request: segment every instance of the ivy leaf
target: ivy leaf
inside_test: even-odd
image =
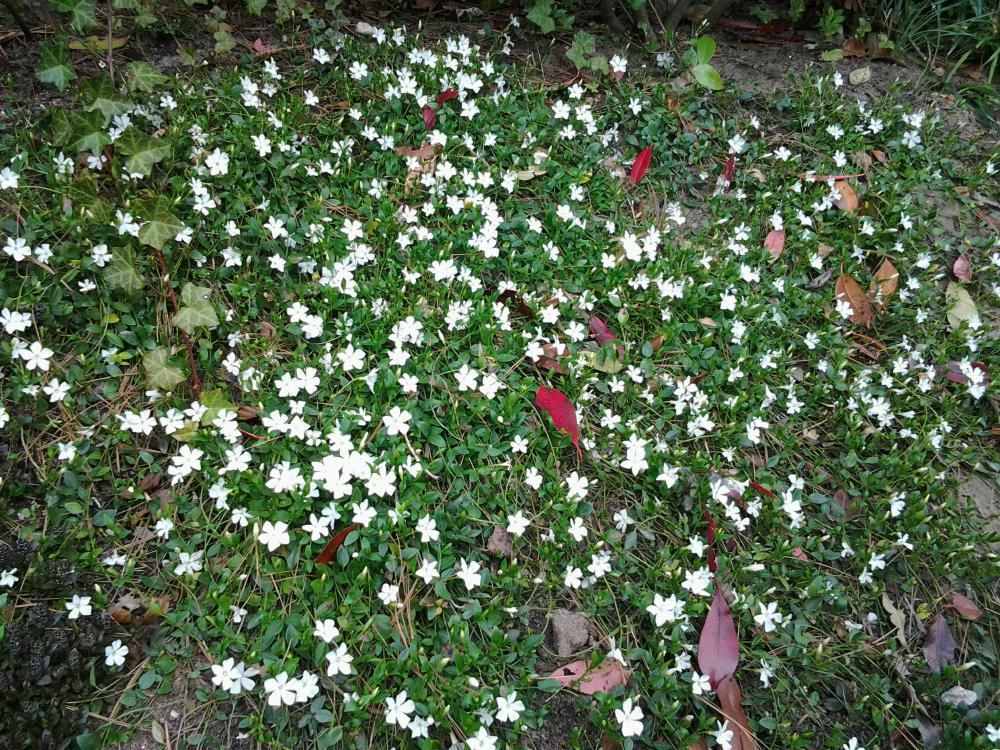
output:
[[[170,364],[168,351],[161,347],[143,354],[143,363],[147,383],[150,387],[168,391],[185,380],[185,375],[181,369]]]
[[[137,61],[129,64],[126,78],[128,87],[130,91],[140,91],[148,93],[152,92],[159,86],[167,82],[169,78],[147,62],[141,61]]]
[[[552,0],[536,0],[526,15],[527,19],[536,25],[543,34],[549,34],[555,30],[555,20],[552,15],[553,11],[553,7]]]
[[[568,434],[576,448],[578,454],[582,459],[582,453],[579,443],[579,428],[575,408],[567,396],[557,389],[551,389],[543,386],[538,389],[535,399],[535,406],[549,414],[556,428]]]
[[[221,390],[211,390],[205,391],[201,394],[200,401],[201,405],[207,409],[201,419],[201,425],[204,426],[210,425],[218,416],[221,411],[225,410],[233,412],[237,412],[237,407],[225,398]]]
[[[103,273],[106,283],[112,288],[124,290],[127,294],[132,294],[143,288],[145,284],[143,277],[138,273],[130,261],[117,251],[112,253],[112,258]]]
[[[715,595],[699,638],[698,661],[700,672],[708,677],[714,690],[735,672],[739,658],[739,650],[738,637],[732,614],[721,588],[717,587]]]
[[[91,112],[98,111],[104,116],[104,125],[108,124],[113,116],[128,113],[135,105],[123,95],[116,90],[110,78],[106,75],[102,75],[96,78],[88,80],[80,85],[85,98],[89,99],[89,103],[84,107],[85,111]]]
[[[69,61],[68,49],[65,43],[59,42],[50,43],[44,42],[39,44],[40,62],[36,70],[36,76],[41,82],[54,84],[59,91],[64,91],[71,80],[77,77],[72,66]]]
[[[159,196],[154,204],[146,203],[140,216],[144,214],[148,217],[140,228],[138,237],[141,242],[152,247],[157,250],[162,250],[167,242],[174,239],[185,227],[178,218],[169,211],[169,203],[166,198]]]
[[[214,308],[209,301],[211,290],[206,287],[197,286],[188,282],[182,288],[181,297],[184,304],[173,317],[173,324],[190,335],[194,333],[196,329],[201,328],[215,329],[219,322]]]
[[[130,155],[125,164],[126,169],[131,173],[146,176],[150,174],[153,166],[170,155],[171,149],[170,144],[138,131],[135,127],[130,127],[116,142],[117,148],[126,154]]]
[[[721,76],[714,67],[709,64],[702,63],[696,65],[691,68],[691,73],[699,84],[705,88],[714,91],[722,90],[724,86]]]
[[[73,29],[79,32],[97,25],[95,0],[52,0],[51,5],[55,10],[68,14],[70,18],[70,24]]]

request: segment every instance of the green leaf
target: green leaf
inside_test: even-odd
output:
[[[145,281],[128,259],[119,252],[114,251],[110,262],[103,272],[105,280],[110,287],[124,290],[127,294],[132,294],[143,288]]]
[[[125,164],[126,169],[131,173],[146,176],[150,174],[153,166],[157,163],[170,155],[171,148],[169,143],[152,137],[139,131],[134,127],[129,127],[116,143],[116,147],[123,152],[130,155]]]
[[[173,317],[173,324],[190,335],[194,333],[196,329],[201,328],[213,329],[218,326],[219,321],[214,308],[209,301],[211,290],[206,287],[197,286],[188,282],[182,288],[181,297],[184,304]]]
[[[141,242],[158,250],[162,250],[166,243],[172,240],[185,228],[179,219],[169,211],[169,202],[161,195],[153,205],[146,204],[146,210],[139,214],[140,218],[145,217],[146,221],[140,228],[138,237]]]
[[[575,64],[578,69],[587,69],[590,65],[589,57],[596,53],[596,40],[594,36],[586,32],[580,31],[575,34],[572,46],[566,52],[566,57]]]
[[[95,154],[100,153],[110,142],[105,126],[103,113],[96,112],[74,112],[71,116],[71,121],[74,126],[74,134],[76,138],[71,147],[78,152],[88,151]]]
[[[75,739],[75,744],[79,750],[100,750],[103,746],[103,742],[100,736],[96,733],[88,733],[78,735]]]
[[[151,387],[168,391],[185,380],[185,376],[181,369],[170,364],[168,351],[161,347],[148,352],[143,355],[143,366],[145,371],[147,384]]]
[[[130,91],[140,91],[148,93],[153,91],[159,86],[169,81],[169,77],[165,75],[148,63],[143,61],[137,61],[129,64],[126,78],[128,87]]]
[[[52,83],[60,91],[64,91],[70,81],[77,77],[69,61],[69,55],[67,45],[61,42],[50,43],[43,42],[39,44],[40,62],[36,70],[36,76],[42,83]]]
[[[202,392],[200,399],[201,406],[206,407],[206,411],[201,420],[201,425],[204,426],[210,425],[218,416],[221,411],[226,410],[235,412],[237,408],[234,404],[227,400],[220,390],[210,390]]]
[[[716,71],[714,67],[708,64],[699,64],[692,67],[691,71],[698,83],[705,88],[715,91],[720,90],[724,87],[720,74]]]
[[[967,322],[973,319],[979,319],[979,314],[975,304],[967,290],[956,282],[950,281],[946,289],[946,299],[948,303],[947,318],[953,330],[959,329],[962,322]]]
[[[97,25],[96,12],[96,3],[92,0],[51,0],[50,4],[55,10],[70,15],[70,24],[73,29],[79,32]]]
[[[236,41],[228,31],[221,30],[214,33],[213,36],[216,41],[214,48],[215,52],[219,54],[222,54],[230,51],[236,47]]]
[[[716,43],[713,37],[707,36],[702,36],[697,39],[695,47],[698,61],[701,64],[708,64],[714,55],[716,50]]]
[[[89,102],[84,108],[87,112],[100,111],[104,116],[104,125],[108,124],[113,116],[127,113],[133,108],[134,104],[116,90],[109,76],[102,75],[84,82],[81,87],[84,97]]]
[[[821,61],[834,62],[843,59],[844,55],[843,50],[839,48],[827,50],[820,54]]]
[[[552,0],[535,0],[532,6],[526,14],[527,19],[536,25],[542,33],[548,34],[555,30],[555,20],[552,15],[553,9]]]

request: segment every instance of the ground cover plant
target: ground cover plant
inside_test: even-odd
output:
[[[147,696],[191,686],[191,707],[263,747],[536,747],[779,748],[994,747],[998,742],[995,539],[955,490],[960,477],[996,473],[995,315],[1000,252],[990,207],[1000,154],[970,151],[935,115],[888,99],[862,102],[833,66],[818,69],[765,102],[689,85],[681,56],[660,55],[657,75],[616,54],[608,76],[548,85],[508,61],[512,37],[432,39],[361,25],[348,35],[325,31],[303,50],[259,44],[241,67],[172,80],[142,62],[80,88],[78,105],[4,140],[0,156],[3,493],[1,680],[6,687],[0,727],[8,747],[110,745],[141,721]],[[206,729],[171,738],[157,730],[164,746],[230,746]],[[945,200],[960,207],[953,225],[940,219]],[[560,712],[575,718],[563,734],[551,734]]]

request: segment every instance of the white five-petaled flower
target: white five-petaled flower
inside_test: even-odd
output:
[[[498,696],[496,700],[497,704],[496,720],[503,722],[512,723],[517,721],[524,710],[525,706],[523,702],[517,699],[517,691],[512,691],[506,696]]]
[[[401,409],[397,406],[393,406],[390,410],[389,414],[383,416],[382,421],[387,430],[387,434],[391,436],[400,435],[406,435],[409,430],[409,423],[412,416],[409,412]]]
[[[110,645],[105,647],[105,664],[110,667],[120,667],[124,665],[125,657],[129,652],[128,647],[123,644],[121,640],[115,639]]]
[[[71,601],[65,603],[65,608],[69,611],[68,619],[73,620],[80,618],[82,616],[88,616],[92,613],[91,601],[91,597],[85,596],[74,595]]]
[[[623,737],[631,737],[640,735],[643,730],[643,725],[642,720],[644,715],[642,710],[638,705],[638,699],[626,698],[623,703],[621,709],[615,709],[615,717],[620,726]]]
[[[394,698],[390,696],[386,699],[385,718],[386,722],[391,725],[397,725],[404,730],[411,722],[411,715],[415,709],[415,705],[413,701],[408,698],[407,691],[403,690]]]
[[[288,532],[288,525],[284,522],[280,521],[276,522],[265,521],[257,536],[259,542],[267,546],[268,550],[273,552],[280,547],[289,543],[290,539]]]

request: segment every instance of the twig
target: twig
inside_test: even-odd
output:
[[[401,433],[403,437],[412,458],[418,462],[422,468],[424,473],[432,479],[436,481],[440,479],[440,477],[434,474],[424,467],[419,457],[410,442],[406,433]]]
[[[113,46],[113,9],[112,0],[107,0],[106,6],[107,8],[106,14],[107,18],[107,65],[110,79],[113,85],[114,79]]]
[[[185,347],[191,372],[191,385],[197,397],[201,396],[202,386],[198,373],[196,360],[192,343],[189,335],[184,330],[178,330],[180,336]],[[155,254],[162,279],[166,284],[166,294],[170,302],[174,315],[178,312],[179,306],[172,287],[170,277],[162,251],[157,250]]]

